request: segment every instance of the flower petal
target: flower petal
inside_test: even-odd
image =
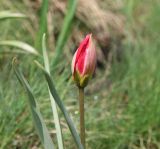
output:
[[[84,63],[86,51],[87,47],[88,49],[89,43],[90,35],[87,35],[85,39],[81,42],[79,48],[77,49],[75,61],[75,65],[74,69],[78,69],[78,70],[80,73],[80,75],[83,71],[84,67]]]

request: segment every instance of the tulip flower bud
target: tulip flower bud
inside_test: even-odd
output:
[[[75,53],[72,62],[72,75],[74,80],[78,86],[79,87],[83,88],[87,85],[89,80],[93,74],[95,70],[96,64],[96,51],[93,43],[92,42],[92,36],[90,33],[89,36],[88,34],[82,42],[81,42],[79,47]]]

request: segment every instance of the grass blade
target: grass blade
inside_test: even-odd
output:
[[[5,41],[0,41],[0,45],[11,46],[16,47],[25,51],[26,52],[36,55],[38,55],[38,51],[37,53],[36,49],[33,48],[33,47],[26,43],[20,41],[12,40],[3,40]]]
[[[58,148],[60,149],[64,149],[64,147],[62,133],[60,122],[57,109],[56,104],[53,97],[50,92],[49,88],[48,87],[50,97],[51,105],[54,118],[55,126],[56,130],[56,134],[58,143]],[[45,70],[50,74],[49,62],[47,53],[46,46],[45,41],[46,43],[45,33],[43,36],[42,44],[43,56],[44,60]]]
[[[0,14],[0,21],[2,19],[15,18],[27,18],[26,15],[25,15],[21,13],[15,13],[8,11],[1,11]]]
[[[47,18],[48,4],[49,0],[43,0],[41,7],[40,14],[40,20],[39,25],[40,23],[39,28],[36,39],[35,46],[37,49],[43,49],[41,47],[41,43],[43,34],[47,32]]]
[[[72,135],[78,148],[79,149],[84,149],[81,143],[80,138],[76,130],[72,120],[71,119],[69,115],[66,110],[66,109],[61,100],[54,86],[53,80],[51,78],[49,74],[43,67],[43,66],[36,61],[36,63],[42,71],[44,74],[49,87],[51,93],[54,98],[55,101],[59,107],[63,114],[68,125]]]
[[[68,6],[68,10],[66,15],[64,21],[62,28],[62,29],[58,38],[58,40],[56,44],[55,55],[53,63],[53,67],[54,66],[57,64],[61,54],[63,51],[64,46],[67,41],[70,31],[71,24],[75,13],[77,2],[77,0],[69,0]]]
[[[45,148],[46,149],[54,149],[54,146],[51,138],[49,133],[42,116],[34,98],[31,88],[28,83],[25,79],[23,75],[17,68],[15,63],[16,59],[14,59],[12,64],[15,72],[18,79],[21,84],[22,85],[23,85],[28,95],[28,99],[32,115],[34,124],[35,126],[41,141]]]

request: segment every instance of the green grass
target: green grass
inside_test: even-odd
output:
[[[150,1],[139,0],[133,1],[126,1],[123,11],[127,19],[125,24],[126,36],[123,42],[123,47],[124,53],[121,61],[114,61],[111,67],[110,73],[107,79],[112,82],[110,87],[106,87],[97,92],[92,93],[92,96],[86,91],[86,119],[87,139],[88,149],[96,148],[97,149],[143,149],[141,148],[149,149],[160,148],[160,125],[160,102],[159,98],[160,94],[160,73],[159,69],[160,59],[160,52],[159,48],[160,44],[159,37],[160,33],[159,22],[160,3],[158,0]],[[12,57],[17,56],[20,62],[20,67],[24,73],[26,78],[30,83],[39,106],[44,117],[51,132],[54,132],[54,125],[52,119],[52,115],[46,82],[40,70],[39,71],[33,62],[35,57],[28,55],[0,53],[0,149],[8,149],[17,147],[24,149],[30,148],[34,146],[38,146],[42,148],[32,124],[31,116],[25,95],[14,74],[11,65]],[[56,67],[56,71],[52,71],[51,74],[59,93],[72,117],[77,127],[78,127],[78,115],[76,114],[78,110],[77,95],[77,91],[75,85],[67,80],[70,76],[70,66],[67,61],[72,61],[65,59]],[[20,39],[33,45],[35,37],[35,26],[32,27],[33,22],[25,20],[8,20],[0,22],[0,26],[4,29],[0,33],[2,39]],[[27,6],[20,1],[16,1],[16,6],[11,3],[12,2],[2,0],[0,3],[0,8],[9,8],[13,10],[18,10],[19,12],[28,13]],[[75,148],[73,141],[62,115],[60,113],[60,118],[63,123],[64,140],[66,148],[70,149]],[[97,74],[92,83],[96,82],[104,76],[104,70],[97,69]],[[54,133],[52,133],[53,140],[55,144],[56,137]],[[17,28],[17,23],[22,25],[18,30]],[[34,10],[28,9],[31,13]],[[7,49],[7,47],[0,47],[1,48]],[[53,60],[50,55],[50,60]],[[39,58],[41,62],[43,61]]]

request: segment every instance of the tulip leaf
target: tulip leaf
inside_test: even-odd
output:
[[[48,130],[45,123],[43,118],[40,112],[39,107],[38,107],[33,95],[32,91],[30,86],[26,80],[23,75],[16,66],[16,59],[14,59],[12,64],[13,66],[13,68],[18,79],[21,84],[25,89],[28,95],[29,106],[30,106],[32,116],[35,127],[38,133],[40,139],[45,149],[54,149],[54,145],[51,138]]]
[[[4,45],[6,46],[10,46],[15,47],[21,49],[25,52],[32,53],[30,54],[38,55],[38,51],[37,53],[36,49],[33,48],[33,47],[26,43],[20,41],[12,40],[3,40],[5,41],[0,41],[0,45],[4,46]]]
[[[62,102],[62,101],[59,96],[55,88],[52,78],[51,78],[49,73],[43,68],[43,66],[36,61],[35,61],[37,65],[42,71],[45,76],[47,82],[51,93],[54,98],[55,101],[59,107],[63,114],[68,125],[72,135],[76,144],[78,149],[84,149],[83,145],[81,143],[80,138],[77,132],[72,120],[69,115],[65,107]]]
[[[1,11],[0,14],[0,21],[2,19],[15,18],[26,18],[26,15],[25,15],[21,13],[16,13],[8,11]]]
[[[57,109],[56,104],[52,95],[50,92],[50,89],[49,92],[50,98],[52,110],[54,118],[55,126],[56,130],[56,134],[58,142],[58,148],[60,149],[64,149],[62,134],[62,132],[59,118]],[[44,33],[42,40],[43,38],[42,42],[42,46],[43,54],[45,69],[48,73],[50,73],[49,62],[49,61],[47,53],[46,45],[45,41],[46,37],[45,39],[45,35]]]

